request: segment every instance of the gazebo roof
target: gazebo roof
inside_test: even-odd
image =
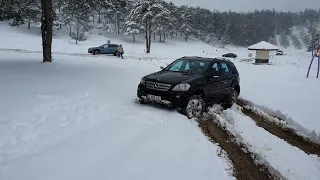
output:
[[[262,41],[260,42],[249,47],[248,46],[248,50],[276,50],[280,49],[276,46],[269,43],[265,41]]]

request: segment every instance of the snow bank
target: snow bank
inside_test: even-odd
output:
[[[308,155],[296,147],[292,146],[283,140],[271,134],[262,128],[258,127],[253,120],[239,112],[237,105],[232,108],[221,112],[218,107],[214,107],[210,109],[210,114],[214,115],[219,123],[235,136],[237,140],[243,144],[245,144],[249,151],[257,155],[260,160],[264,163],[270,166],[273,170],[277,170],[285,179],[296,180],[305,179],[312,180],[312,179],[316,180],[320,175],[320,160],[318,156],[314,155]]]
[[[272,119],[285,127],[295,130],[295,132],[299,135],[316,143],[320,144],[320,132],[318,135],[316,131],[312,131],[304,127],[296,121],[295,122],[289,114],[285,114],[279,110],[274,110],[265,106],[256,104],[247,100],[240,99],[242,100],[240,101],[245,101],[253,110],[260,114],[264,114],[266,116],[270,115],[277,118],[277,119],[270,117],[266,118],[268,119]]]

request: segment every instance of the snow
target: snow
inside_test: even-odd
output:
[[[226,159],[217,156],[219,148],[208,140],[201,132],[197,125],[175,111],[139,105],[132,101],[136,96],[136,89],[141,77],[150,71],[154,71],[158,68],[142,61],[143,68],[136,65],[137,61],[130,59],[119,61],[116,57],[81,58],[69,55],[55,55],[55,60],[53,64],[41,64],[41,53],[1,53],[0,70],[0,82],[4,88],[0,90],[1,105],[0,134],[0,159],[3,166],[0,175],[0,179],[76,179],[148,179],[212,179],[216,177],[220,179],[233,179],[229,173],[230,166]]]
[[[241,81],[241,97],[252,102],[256,107],[287,121],[288,125],[293,127],[300,132],[311,138],[315,141],[320,142],[320,129],[319,116],[320,118],[319,107],[320,97],[318,92],[320,91],[319,80],[315,78],[316,73],[314,68],[310,73],[310,78],[306,78],[307,69],[311,59],[307,54],[301,55],[295,55],[300,51],[285,51],[291,55],[280,57],[275,57],[279,60],[274,59],[270,61],[274,64],[261,66],[244,63],[237,63],[236,65],[239,70]],[[314,67],[318,64],[313,64]]]
[[[285,179],[296,180],[306,179],[311,180],[315,180],[319,179],[320,173],[320,160],[318,156],[314,155],[308,155],[301,150],[296,147],[292,146],[285,141],[271,134],[262,128],[257,126],[253,120],[239,112],[237,105],[230,109],[220,112],[216,105],[209,111],[217,117],[218,122],[228,129],[227,130],[233,134],[239,142],[245,144],[249,151],[257,155],[259,160],[267,164],[274,170],[278,171]],[[220,113],[222,114],[216,114],[216,112]]]
[[[250,46],[247,48],[250,50],[276,50],[280,49],[276,46],[269,43],[265,41],[262,41],[258,43]]]
[[[304,50],[284,49],[285,56],[275,56],[270,59],[271,65],[253,65],[253,59],[249,58],[247,49],[227,46],[223,48],[213,47],[191,38],[186,43],[183,36],[178,35],[178,39],[172,40],[168,38],[166,43],[160,43],[152,39],[151,54],[145,54],[145,45],[143,37],[137,35],[136,43],[132,43],[132,37],[115,35],[96,35],[102,30],[93,30],[86,41],[77,44],[67,35],[69,30],[55,30],[53,44],[53,64],[41,63],[42,53],[40,29],[28,29],[24,27],[9,27],[6,22],[0,22],[0,115],[0,179],[34,179],[42,179],[46,177],[54,179],[86,179],[90,176],[94,179],[227,179],[234,179],[230,175],[231,166],[226,158],[218,156],[219,147],[211,143],[201,132],[195,123],[174,111],[136,104],[132,101],[136,96],[136,89],[141,77],[157,70],[182,56],[197,56],[216,57],[232,51],[238,55],[238,59],[231,59],[240,71],[241,85],[241,98],[248,100],[256,107],[268,113],[282,118],[287,124],[306,136],[320,142],[319,81],[315,76],[315,68],[317,64],[313,65],[310,79],[305,78],[312,55]],[[257,138],[268,139],[256,145],[255,152],[262,154],[264,159],[287,177],[294,177],[293,172],[286,172],[285,163],[290,164],[289,170],[297,170],[297,176],[292,179],[302,177],[303,167],[310,167],[306,172],[312,173],[308,179],[318,177],[320,163],[315,157],[307,155],[265,132],[258,129],[245,118],[240,115],[234,115],[235,122],[240,123],[238,131],[255,128],[254,133],[244,135],[247,144],[256,144]],[[86,53],[88,48],[105,44],[108,39],[113,43],[123,44],[125,52],[124,61],[108,55],[94,56]],[[287,151],[300,159],[294,161],[282,155]],[[263,151],[262,145],[270,146],[276,153]],[[274,145],[280,143],[280,148]]]

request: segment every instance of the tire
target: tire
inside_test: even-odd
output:
[[[139,99],[139,103],[142,104],[147,104],[147,102],[145,100],[141,99]]]
[[[183,109],[185,115],[190,119],[195,118],[200,118],[202,116],[205,109],[205,103],[203,99],[200,95],[193,95],[188,102],[187,106]]]
[[[236,91],[234,88],[228,97],[223,105],[223,106],[224,109],[228,109],[232,107],[235,102],[236,104],[236,101],[239,95],[237,91]]]
[[[113,56],[117,56],[117,52],[116,50],[113,54]]]
[[[99,55],[100,53],[100,51],[99,50],[95,50],[94,53],[94,55]]]

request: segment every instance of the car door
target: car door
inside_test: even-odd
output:
[[[112,54],[116,52],[118,48],[118,46],[114,44],[112,45],[110,45],[110,53]]]
[[[221,72],[220,79],[221,95],[224,97],[229,95],[231,91],[232,88],[233,78],[234,75],[231,72],[231,68],[228,64],[227,62],[221,62],[220,65],[221,69],[220,70]]]
[[[209,75],[206,87],[207,96],[207,100],[209,103],[213,103],[218,102],[221,98],[221,93],[223,88],[222,85],[220,78],[220,76],[209,77],[211,73],[209,73]],[[220,62],[214,62],[212,66],[210,71],[215,71],[218,75],[221,71],[221,67],[219,63]]]
[[[108,45],[102,45],[100,49],[100,53],[102,54],[106,54],[107,53]]]
[[[112,52],[111,53],[112,49],[112,45],[110,44],[106,46],[105,50],[105,54],[111,54]]]

